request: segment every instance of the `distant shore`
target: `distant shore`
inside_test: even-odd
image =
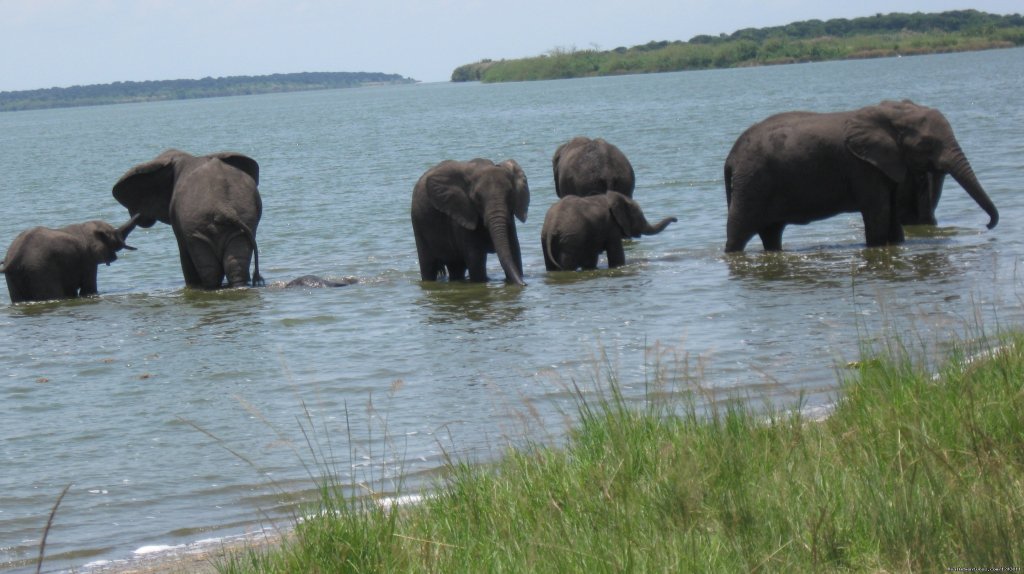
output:
[[[761,66],[796,63],[889,57],[984,50],[1024,46],[1024,17],[1018,14],[997,16],[971,9],[931,14],[912,14],[896,13],[851,19],[809,20],[776,27],[740,30],[729,35],[699,35],[688,41],[664,41],[611,50],[558,48],[536,57],[495,61],[488,59],[458,67],[452,72],[451,81],[507,82]]]
[[[0,92],[0,111],[13,111],[188,99],[347,88],[416,83],[416,80],[395,74],[360,72],[305,72],[256,76],[237,76],[213,78],[133,82],[125,82],[21,91]]]

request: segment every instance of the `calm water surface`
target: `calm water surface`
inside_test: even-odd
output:
[[[447,455],[485,461],[524,437],[557,442],[573,415],[572,385],[590,389],[611,370],[637,399],[657,371],[696,374],[715,396],[824,409],[835,396],[837,365],[858,358],[861,341],[900,333],[925,350],[1022,322],[1018,268],[1024,251],[1018,222],[1024,217],[1020,180],[1024,174],[1024,50],[702,72],[498,85],[437,84],[0,114],[0,239],[4,248],[23,228],[100,218],[119,224],[127,217],[109,191],[122,172],[172,146],[199,154],[230,148],[260,161],[264,216],[258,231],[262,270],[270,282],[308,274],[358,278],[359,284],[339,289],[264,289],[201,293],[184,290],[172,230],[163,224],[130,236],[139,250],[100,270],[98,299],[0,307],[0,570],[31,570],[47,515],[63,486],[72,484],[49,535],[47,569],[89,571],[105,561],[130,559],[140,550],[237,535],[291,519],[293,501],[325,467],[347,483],[367,482],[376,490],[395,490],[401,472],[408,492],[426,486]],[[724,158],[739,132],[772,113],[794,109],[825,111],[855,108],[890,98],[907,98],[944,110],[1002,218],[996,230],[986,231],[987,216],[949,179],[934,230],[913,232],[903,247],[865,250],[859,214],[786,230],[783,254],[763,254],[755,240],[745,255],[725,257]],[[516,158],[531,179],[532,203],[528,220],[519,226],[528,286],[420,284],[408,208],[413,184],[422,172],[442,159]],[[539,240],[544,213],[555,199],[549,159],[558,145],[576,135],[603,136],[623,149],[637,169],[637,198],[651,220],[674,214],[680,222],[628,246],[626,268],[575,274],[545,272]],[[492,255],[491,276],[504,276]]]

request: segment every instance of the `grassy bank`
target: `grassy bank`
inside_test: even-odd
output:
[[[1017,335],[977,360],[976,349],[956,348],[935,375],[898,348],[843,374],[842,397],[831,416],[822,422],[805,420],[797,407],[786,413],[729,402],[708,412],[695,406],[700,388],[674,394],[651,388],[646,404],[630,404],[621,397],[613,380],[602,398],[580,393],[578,426],[563,447],[536,446],[509,452],[492,467],[453,462],[432,497],[393,513],[365,499],[350,505],[339,489],[325,482],[320,511],[297,526],[294,536],[274,550],[252,549],[219,566],[222,572],[473,572],[898,571],[907,572],[1024,566],[1024,335]],[[657,385],[693,385],[664,379]]]
[[[688,41],[654,42],[629,48],[621,47],[611,50],[559,48],[540,56],[496,61],[486,60],[457,67],[452,74],[452,81],[506,82],[725,68],[982,50],[1024,45],[1024,20],[1018,15],[999,16],[970,10],[930,14],[891,14],[852,19],[811,20],[778,27],[740,30],[730,35],[698,36]]]

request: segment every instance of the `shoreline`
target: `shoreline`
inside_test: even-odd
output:
[[[220,538],[200,540],[179,545],[156,545],[144,546],[134,550],[130,558],[98,560],[70,569],[83,574],[214,574],[218,572],[217,565],[224,562],[232,555],[256,549],[261,549],[280,544],[288,533],[270,530]]]

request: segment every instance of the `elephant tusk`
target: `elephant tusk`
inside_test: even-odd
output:
[[[129,245],[128,244],[124,244],[123,248],[128,250],[133,251],[137,250],[137,248]]]

